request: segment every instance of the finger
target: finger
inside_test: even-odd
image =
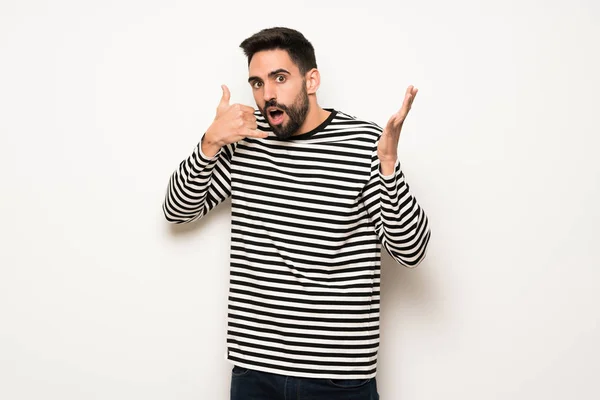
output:
[[[266,132],[254,129],[247,129],[245,135],[245,136],[250,137],[261,138],[265,138],[269,136],[268,132]]]
[[[247,105],[241,104],[237,104],[237,103],[234,105],[239,106],[240,110],[246,114],[254,114],[255,110],[253,107]]]
[[[414,86],[412,85],[411,85],[406,89],[405,93],[405,97],[403,103],[403,108],[406,103],[407,105],[407,102],[410,96],[412,96]]]
[[[408,109],[409,111],[414,101],[416,95],[418,91],[418,90],[415,89],[410,95],[410,97],[408,99]]]
[[[244,117],[244,121],[256,121],[256,116],[253,114],[244,113],[242,116],[243,119]]]
[[[412,95],[408,95],[405,102],[406,104],[406,113],[411,108],[414,97]]]
[[[404,110],[410,108],[410,106],[412,102],[412,99],[411,101],[412,96],[409,91],[409,89],[408,88],[406,94],[405,92],[405,97],[402,104],[401,108],[399,109],[397,113],[400,114],[404,113]]]
[[[418,89],[414,89],[411,94],[411,100],[410,102],[411,106],[414,101],[414,99],[415,99],[418,92]]]
[[[393,114],[388,121],[386,125],[386,129],[393,129],[395,124],[396,116],[396,114]]]
[[[394,115],[394,127],[397,129],[402,126],[406,118],[407,114],[408,111],[400,111]]]
[[[221,100],[220,101],[218,108],[222,109],[223,108],[229,106],[230,97],[231,95],[229,90],[227,86],[225,85],[221,85],[222,91],[223,91]]]
[[[415,97],[417,92],[418,92],[418,89],[413,86],[415,85],[410,85],[407,89],[405,93],[405,98],[407,94],[408,95],[409,95],[413,98]]]
[[[392,115],[387,124],[386,129],[389,133],[393,133],[397,130],[398,124],[398,115],[397,113],[393,115]]]
[[[247,128],[253,130],[257,129],[258,125],[257,126],[257,122],[255,118],[252,120],[245,120],[244,125]]]

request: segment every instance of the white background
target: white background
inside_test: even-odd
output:
[[[382,326],[378,385],[382,400],[495,399],[600,399],[600,268],[599,239],[600,169],[598,136],[600,7],[596,1],[360,1],[271,2],[225,1],[201,5],[200,1],[1,1],[0,10],[0,397],[4,400],[227,399],[231,367],[225,359],[230,203],[225,202],[198,223],[176,228],[164,221],[161,206],[170,174],[191,151],[213,118],[223,83],[231,88],[232,100],[254,106],[240,42],[264,27],[287,26],[300,30],[314,44],[322,80],[318,103],[382,124],[400,107],[407,85],[420,89],[400,139],[399,154],[409,185],[431,220],[432,237],[427,259],[414,271],[400,266],[386,254],[383,261]]]

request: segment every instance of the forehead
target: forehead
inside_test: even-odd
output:
[[[294,75],[299,74],[299,70],[298,68],[291,59],[287,51],[279,49],[270,50],[260,51],[254,54],[249,65],[249,76],[255,76],[263,78],[267,76],[271,72],[282,68],[285,69]]]

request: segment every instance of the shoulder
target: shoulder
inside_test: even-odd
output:
[[[352,114],[340,110],[336,110],[336,114],[332,123],[348,131],[360,134],[361,136],[374,142],[378,140],[384,130],[376,123],[367,119],[358,117]]]

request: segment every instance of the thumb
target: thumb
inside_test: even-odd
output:
[[[397,117],[397,113],[395,113],[395,114],[391,116],[386,125],[386,129],[389,133],[390,130],[394,131],[393,130],[396,124]]]
[[[223,91],[222,97],[219,104],[218,109],[220,110],[224,108],[225,107],[229,106],[230,96],[230,92],[227,86],[225,85],[221,85],[221,87]]]

